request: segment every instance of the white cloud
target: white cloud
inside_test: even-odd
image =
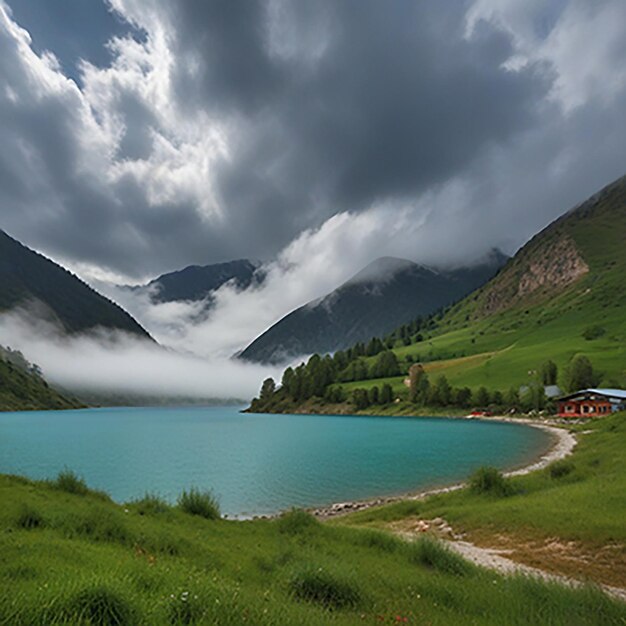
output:
[[[207,399],[234,399],[247,400],[257,394],[262,380],[270,375],[280,378],[280,369],[242,363],[228,359],[206,359],[183,353],[170,351],[149,342],[119,333],[94,332],[88,335],[67,337],[50,324],[33,317],[25,309],[0,315],[0,344],[21,350],[30,361],[38,364],[49,381],[77,393],[83,391]]]
[[[597,2],[578,0],[545,3],[541,0],[476,0],[468,10],[466,24],[466,37],[472,37],[482,20],[510,34],[514,45],[514,53],[504,65],[515,72],[532,63],[545,63],[556,73],[550,94],[567,113],[594,100],[607,105],[626,87],[626,3],[620,0],[601,0]]]

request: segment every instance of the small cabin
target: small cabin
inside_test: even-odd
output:
[[[585,389],[557,399],[558,411],[558,416],[562,418],[588,418],[604,416],[616,411],[626,409],[626,390],[610,389]]]

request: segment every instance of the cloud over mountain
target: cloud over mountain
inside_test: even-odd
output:
[[[478,0],[442,3],[316,2],[313,6],[286,0],[251,1],[236,5],[220,1],[110,0],[107,6],[119,27],[111,31],[107,57],[84,53],[91,61],[76,59],[77,71],[68,73],[54,58],[56,40],[50,37],[50,52],[43,53],[46,25],[32,26],[42,40],[34,42],[7,2],[0,2],[0,208],[5,230],[89,277],[140,279],[193,263],[203,264],[241,257],[271,260],[305,232],[330,233],[340,227],[347,242],[364,221],[383,226],[370,257],[358,249],[358,262],[343,257],[345,277],[373,258],[391,253],[431,264],[475,259],[495,244],[510,252],[559,212],[621,173],[626,155],[626,49],[626,10],[620,0],[586,3],[576,0],[553,3]],[[364,241],[358,236],[350,245],[354,249]]]

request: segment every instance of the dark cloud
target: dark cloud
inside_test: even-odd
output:
[[[535,66],[516,74],[503,72],[501,65],[512,52],[507,36],[492,31],[472,42],[463,39],[463,3],[430,4],[407,2],[387,4],[369,0],[356,2],[319,2],[316,9],[327,18],[329,32],[321,32],[323,52],[313,60],[306,54],[271,55],[273,38],[285,37],[284,29],[302,33],[313,16],[295,10],[272,31],[265,2],[247,2],[243,12],[224,2],[181,2],[175,17],[178,59],[203,59],[200,73],[179,75],[182,92],[192,94],[194,106],[216,107],[223,116],[244,116],[250,122],[232,160],[221,168],[219,187],[229,211],[252,210],[244,197],[272,198],[279,218],[297,209],[302,215],[294,224],[300,228],[340,210],[362,210],[377,200],[404,197],[451,177],[489,143],[502,141],[532,124],[537,114],[535,104],[549,86]]]
[[[316,228],[338,212],[364,213],[377,206],[411,212],[412,230],[406,228],[368,252],[370,258],[395,252],[425,262],[476,256],[494,245],[507,245],[509,253],[538,227],[621,172],[626,154],[622,74],[624,52],[620,29],[620,0],[587,8],[576,0],[555,2],[547,10],[488,0],[439,2],[354,0],[307,3],[285,0],[233,2],[229,0],[109,0],[87,18],[81,2],[11,1],[15,20],[32,32],[34,52],[49,48],[61,58],[64,72],[74,75],[81,56],[95,64],[83,68],[79,88],[35,54],[8,17],[0,25],[0,208],[3,227],[22,240],[65,261],[96,267],[138,278],[194,263],[209,263],[240,257],[270,259],[307,228]],[[570,62],[582,45],[598,47],[584,59],[600,59],[595,67]],[[112,35],[125,35],[107,55],[101,43]],[[609,90],[597,90],[593,83],[607,74]],[[590,33],[568,27],[581,23]]]

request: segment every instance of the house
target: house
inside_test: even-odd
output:
[[[622,410],[626,408],[626,390],[614,389],[585,389],[557,399],[558,411],[558,416],[564,418],[596,417],[607,415],[618,410]]]

